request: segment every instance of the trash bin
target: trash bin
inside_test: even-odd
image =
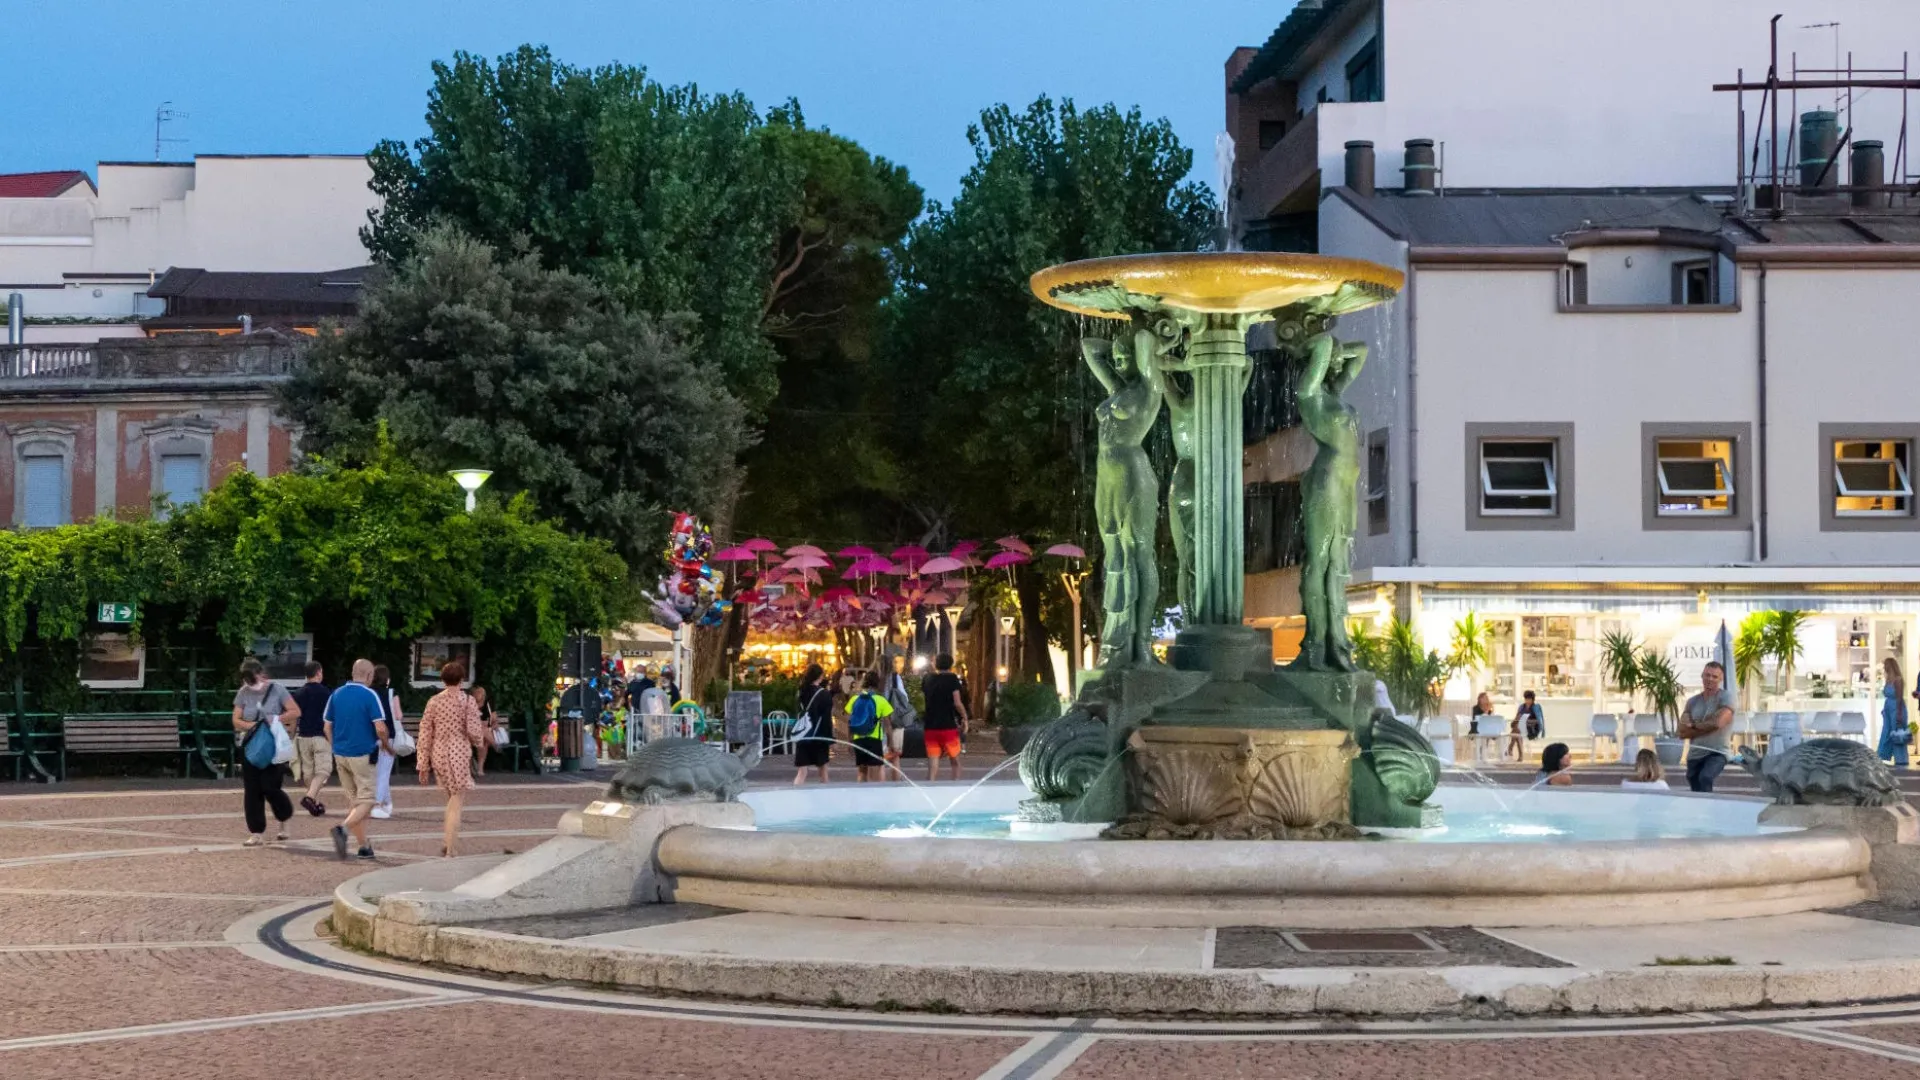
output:
[[[574,710],[562,714],[557,725],[558,754],[561,772],[577,772],[581,770],[584,751],[584,738],[585,724],[580,711]]]

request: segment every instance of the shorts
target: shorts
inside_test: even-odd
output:
[[[324,737],[303,737],[295,737],[296,756],[300,774],[306,782],[324,784],[333,771],[333,758],[330,741]]]
[[[856,737],[850,740],[854,748],[854,764],[859,767],[886,767],[888,763],[885,757],[885,747],[883,739],[878,734],[867,737]]]
[[[370,806],[375,803],[375,767],[365,756],[334,757],[334,764],[344,794],[350,806],[366,805]]]
[[[824,766],[829,764],[831,758],[832,744],[828,739],[804,738],[793,742],[794,764],[796,768],[804,768]]]
[[[953,728],[939,729],[929,728],[924,731],[926,756],[930,759],[936,759],[944,755],[950,758],[957,758],[961,755],[962,749],[959,731]]]

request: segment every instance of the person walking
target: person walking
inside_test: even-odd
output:
[[[820,783],[828,783],[833,733],[833,692],[820,664],[814,662],[805,669],[797,695],[798,712],[790,735],[796,771],[793,783],[797,786],[804,784],[809,770],[817,769]]]
[[[379,750],[389,750],[385,711],[380,696],[370,686],[376,670],[370,659],[356,659],[352,667],[352,681],[335,690],[326,707],[324,731],[330,743],[334,762],[349,809],[344,821],[330,830],[337,856],[347,858],[349,834],[357,844],[358,858],[370,860],[375,856],[364,824],[374,808],[375,758]]]
[[[1727,760],[1728,729],[1732,723],[1736,702],[1730,688],[1724,686],[1725,670],[1718,661],[1709,661],[1702,670],[1702,692],[1689,698],[1685,704],[1676,732],[1677,737],[1691,741],[1687,759],[1687,777],[1690,790],[1697,793],[1711,793],[1716,778],[1724,768]]]
[[[956,781],[961,780],[962,731],[968,723],[960,679],[953,672],[954,660],[950,654],[942,653],[935,658],[935,672],[922,681],[923,699],[925,703],[924,732],[929,782],[936,780],[941,757],[945,756],[950,763],[950,778]]]
[[[445,688],[428,701],[419,720],[416,753],[416,767],[422,786],[436,780],[447,797],[443,828],[442,857],[453,856],[458,836],[465,793],[474,786],[475,776],[483,772],[483,766],[473,768],[476,755],[483,764],[490,739],[474,699],[460,688],[467,672],[458,660],[443,666],[440,675]]]
[[[890,717],[894,710],[885,697],[878,693],[882,683],[880,675],[874,671],[864,675],[862,690],[849,701],[847,707],[849,735],[853,745],[858,782],[877,782],[882,780],[888,765],[885,755],[891,732]]]
[[[237,735],[236,746],[244,749],[253,738],[275,739],[269,728],[272,720],[279,719],[284,726],[297,726],[301,713],[293,698],[283,686],[267,678],[260,660],[249,657],[240,666],[241,684],[234,698],[232,724]],[[274,840],[283,842],[288,838],[285,824],[293,815],[292,803],[282,789],[286,766],[276,762],[263,767],[254,766],[243,753],[238,753],[243,785],[243,811],[249,834],[244,846],[257,848],[265,842],[265,810],[270,805],[279,827]]]
[[[376,768],[375,785],[375,803],[371,816],[377,819],[389,819],[393,812],[390,783],[393,766],[398,755],[395,750],[400,738],[404,716],[396,691],[392,688],[389,669],[384,665],[376,665],[370,686],[380,697],[389,740],[381,746]]]
[[[1904,681],[1898,660],[1890,656],[1883,659],[1883,672],[1885,684],[1883,690],[1882,726],[1877,755],[1881,760],[1890,762],[1894,767],[1904,769],[1909,766],[1909,746],[1911,735],[1904,692]]]
[[[299,718],[294,739],[297,764],[306,789],[299,805],[313,816],[324,816],[326,807],[319,800],[320,792],[333,771],[332,752],[323,728],[326,705],[332,691],[324,683],[324,669],[319,662],[309,661],[305,666],[306,681],[291,695],[299,710]]]

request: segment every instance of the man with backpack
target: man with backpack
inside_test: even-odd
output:
[[[885,697],[876,692],[880,688],[881,678],[876,672],[868,672],[863,679],[863,689],[849,701],[847,708],[850,740],[853,747],[858,782],[881,781],[888,764],[885,756],[891,729],[889,718],[894,710]]]

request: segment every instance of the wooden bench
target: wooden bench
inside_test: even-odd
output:
[[[84,714],[68,715],[63,718],[56,774],[63,781],[67,775],[66,757],[71,754],[162,754],[178,756],[183,777],[191,775],[191,758],[195,750],[182,744],[179,715],[171,713],[129,713],[125,714]]]
[[[13,779],[16,783],[21,780],[22,766],[26,756],[24,746],[18,750],[14,749],[12,737],[6,717],[0,715],[0,758],[11,758]]]

